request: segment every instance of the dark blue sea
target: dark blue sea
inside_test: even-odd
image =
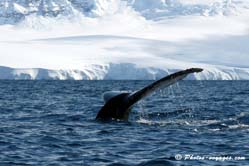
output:
[[[191,165],[249,165],[249,81],[182,81],[175,85],[158,91],[135,106],[130,116],[129,122],[115,121],[107,123],[95,121],[95,116],[103,104],[102,95],[105,91],[120,90],[129,91],[138,90],[152,81],[0,81],[0,166],[24,165],[53,166],[106,166],[130,166]]]

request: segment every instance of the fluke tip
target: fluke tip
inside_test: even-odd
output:
[[[192,72],[202,72],[204,70],[201,68],[189,68],[191,69],[186,69]]]

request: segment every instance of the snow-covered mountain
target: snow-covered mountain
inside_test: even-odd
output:
[[[23,20],[30,15],[34,15],[46,17],[71,17],[80,13],[87,16],[94,17],[103,15],[107,13],[112,13],[113,11],[118,10],[119,0],[0,0],[0,24],[12,24],[17,23]]]
[[[34,14],[39,16],[52,17],[59,17],[64,16],[66,17],[76,15],[80,13],[86,16],[93,17],[99,17],[108,14],[112,14],[119,11],[121,7],[122,8],[131,8],[133,9],[148,19],[158,19],[161,17],[169,16],[190,15],[202,15],[206,16],[219,15],[232,15],[241,12],[241,8],[249,8],[248,4],[242,1],[236,0],[210,1],[206,3],[186,3],[189,1],[173,0],[0,0],[0,24],[13,24],[23,20],[27,17]]]
[[[245,0],[0,0],[0,67],[0,79],[129,79],[157,79],[167,74],[183,69],[195,67],[205,68],[203,73],[189,77],[188,79],[221,79],[226,80],[249,79],[249,44],[249,1]]]

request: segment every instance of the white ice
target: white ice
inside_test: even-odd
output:
[[[11,25],[4,24],[0,26],[0,66],[6,66],[0,68],[0,78],[17,79],[157,79],[169,73],[182,69],[193,67],[199,67],[204,68],[204,72],[200,74],[188,78],[191,79],[222,79],[226,80],[235,79],[249,79],[249,49],[248,45],[249,41],[249,10],[248,6],[249,2],[243,1],[235,1],[238,3],[231,3],[229,9],[221,9],[222,13],[233,10],[229,15],[223,14],[206,15],[202,13],[198,15],[194,14],[179,14],[173,13],[172,16],[167,15],[153,15],[155,19],[147,18],[144,13],[147,11],[148,4],[144,4],[143,8],[140,12],[134,7],[120,1],[116,1],[115,6],[108,6],[107,0],[102,8],[98,1],[96,9],[92,12],[96,15],[89,17],[77,12],[75,15],[68,17],[55,17],[55,18],[32,15],[28,16],[22,21],[17,24]],[[203,5],[210,5],[211,1],[196,1],[177,1],[178,5],[189,5],[194,4]],[[159,10],[152,10],[158,12],[165,11],[164,6],[160,7],[159,1],[151,7]],[[26,11],[18,5],[16,7],[22,11]],[[155,1],[146,0],[151,4]]]

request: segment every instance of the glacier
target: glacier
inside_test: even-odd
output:
[[[249,80],[249,49],[248,45],[249,41],[249,2],[245,0],[37,0],[0,0],[0,79],[20,79],[39,80],[43,79],[62,80],[72,79],[77,80],[154,80],[179,70],[194,67],[204,68],[204,72],[190,76],[186,79],[209,80]]]
[[[162,69],[151,67],[139,67],[131,63],[113,64],[111,63],[107,65],[94,65],[88,66],[84,69],[78,70],[53,70],[38,68],[29,68],[27,69],[3,67],[0,66],[0,79],[9,80],[156,80],[173,73],[183,69]],[[249,76],[249,69],[237,68],[226,68],[222,67],[218,68],[209,66],[210,67],[204,68],[204,73],[196,74],[192,74],[185,79],[189,80],[247,80]]]

